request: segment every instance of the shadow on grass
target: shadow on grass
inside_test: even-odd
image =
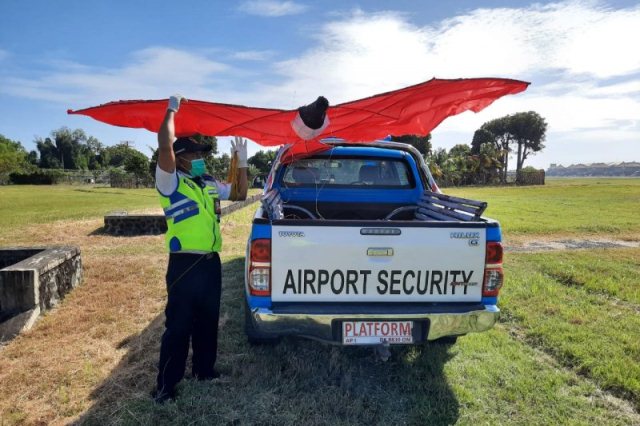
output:
[[[458,420],[458,402],[444,375],[443,367],[451,357],[448,346],[433,345],[393,347],[391,359],[385,363],[378,361],[369,347],[337,347],[303,339],[284,339],[279,345],[251,347],[246,341],[243,331],[243,287],[244,259],[236,258],[223,264],[223,291],[217,368],[225,375],[222,380],[203,383],[186,378],[178,388],[179,395],[175,402],[156,407],[148,395],[154,384],[160,337],[163,330],[164,315],[159,315],[140,333],[125,339],[119,346],[129,351],[107,379],[92,392],[93,406],[78,420],[79,424],[285,424],[298,425],[331,424],[452,424]]]
[[[106,230],[105,226],[100,226],[102,227],[97,228],[89,233],[88,236],[112,236],[106,232]]]

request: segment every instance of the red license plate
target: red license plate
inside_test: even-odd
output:
[[[342,321],[342,340],[344,345],[360,345],[391,344],[408,344],[413,343],[413,321]]]

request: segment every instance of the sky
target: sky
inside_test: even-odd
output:
[[[248,0],[235,2],[198,0],[179,2],[140,0],[2,0],[0,19],[0,134],[22,143],[27,150],[35,149],[35,138],[45,138],[58,127],[81,128],[108,146],[126,140],[148,155],[157,142],[151,131],[113,127],[82,116],[66,114],[67,109],[79,109],[117,100],[138,99],[164,99],[177,92],[191,99],[255,106],[290,109],[306,104],[323,94],[333,105],[414,84],[433,78],[504,77],[532,82],[525,93],[504,97],[476,115],[470,111],[447,119],[431,133],[434,148],[448,148],[458,143],[470,143],[475,130],[488,120],[523,111],[536,111],[548,121],[546,148],[524,164],[546,169],[551,163],[567,165],[578,163],[640,161],[640,3],[631,1],[583,1],[537,2],[496,0],[417,1],[413,0],[371,1]],[[229,141],[220,138],[219,151],[228,151]],[[263,147],[250,142],[249,155]]]

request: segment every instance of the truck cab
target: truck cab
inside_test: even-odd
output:
[[[422,157],[411,145],[379,140],[368,144],[350,144],[333,140],[328,150],[308,156],[293,158],[287,155],[288,147],[281,149],[268,176],[261,205],[255,213],[247,246],[245,277],[245,330],[250,343],[276,342],[281,336],[301,336],[340,345],[372,345],[415,344],[442,339],[454,340],[457,336],[490,329],[499,318],[498,295],[503,280],[501,233],[498,222],[482,216],[486,203],[441,194]]]

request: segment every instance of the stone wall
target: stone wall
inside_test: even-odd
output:
[[[20,332],[31,327],[41,313],[57,305],[65,296],[82,281],[82,264],[80,250],[76,247],[65,246],[63,247],[40,247],[34,248],[16,247],[0,248],[0,258],[3,265],[14,259],[19,259],[16,263],[5,266],[0,270],[0,341],[11,339]]]
[[[167,229],[166,221],[164,215],[128,215],[127,212],[113,212],[104,216],[104,232],[111,235],[127,236],[144,235],[156,235],[165,233]],[[245,200],[236,202],[221,208],[221,216],[226,215],[257,201],[261,198],[262,194],[257,194],[249,197]]]
[[[167,225],[164,215],[129,215],[125,212],[120,212],[115,214],[113,213],[104,216],[104,232],[111,235],[123,236],[142,235],[156,235],[165,233],[167,229]]]

